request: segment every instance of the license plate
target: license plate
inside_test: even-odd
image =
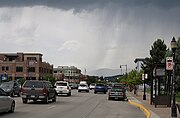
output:
[[[35,98],[35,96],[33,95],[30,96],[33,98]]]

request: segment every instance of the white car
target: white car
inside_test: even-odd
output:
[[[91,89],[89,90],[94,89],[95,89],[96,84],[95,83],[91,83],[89,87]]]
[[[67,96],[71,96],[71,88],[68,82],[64,81],[57,81],[54,86],[55,86],[56,94],[59,95],[61,94],[62,95],[66,94]]]
[[[89,88],[87,84],[79,84],[78,91],[79,92],[84,91],[89,92]]]
[[[8,112],[13,113],[15,109],[15,100],[8,95],[8,94],[4,92],[4,90],[0,88],[0,112]]]

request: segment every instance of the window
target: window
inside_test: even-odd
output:
[[[2,71],[5,71],[5,66],[2,66]]]
[[[16,67],[16,72],[23,72],[23,67]]]
[[[9,67],[7,66],[2,66],[2,71],[8,71],[9,69]]]
[[[28,72],[35,72],[35,67],[29,67],[28,70]]]
[[[9,69],[8,65],[7,67],[6,65],[6,71],[10,70]]]

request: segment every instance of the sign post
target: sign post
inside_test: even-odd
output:
[[[173,57],[166,57],[166,70],[173,70],[174,62],[173,61]]]

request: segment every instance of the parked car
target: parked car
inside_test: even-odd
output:
[[[19,96],[20,96],[20,84],[16,81],[11,81],[7,82],[3,82],[0,86],[0,88],[2,88],[6,93],[12,97],[16,95]]]
[[[91,83],[89,87],[91,89],[89,90],[94,89],[95,89],[96,84],[95,83]]]
[[[13,113],[15,110],[15,100],[8,95],[4,90],[0,88],[0,112],[8,112]]]
[[[102,83],[97,83],[99,84],[96,84],[94,91],[95,95],[97,92],[103,92],[105,95],[107,91],[107,86],[106,85]]]
[[[108,90],[112,88],[112,84],[108,84],[107,87]]]
[[[64,81],[58,81],[53,85],[55,86],[56,94],[58,95],[62,94],[60,95],[66,94],[67,96],[71,96],[71,88],[68,82]]]
[[[51,98],[53,102],[56,102],[56,92],[54,88],[50,82],[48,81],[32,80],[26,80],[22,86],[21,93],[21,95],[23,103],[27,103],[29,99],[30,100],[37,101],[37,100],[41,100],[45,102],[46,103],[48,103]]]
[[[78,92],[85,91],[85,92],[89,92],[89,88],[87,84],[79,84],[78,88]]]
[[[116,84],[113,86],[112,87],[109,91],[108,98],[108,100],[116,99],[120,99],[125,100],[127,98],[126,95],[126,91],[125,87],[120,84]]]

